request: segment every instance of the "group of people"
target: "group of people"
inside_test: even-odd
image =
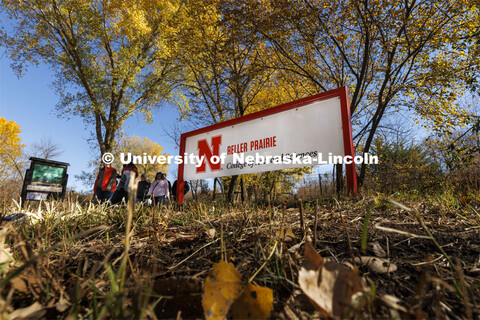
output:
[[[120,174],[118,174],[116,169],[109,164],[102,164],[96,179],[94,187],[94,192],[100,202],[109,202],[115,204],[122,202],[122,200],[128,201],[128,188],[133,171],[138,176],[138,170],[134,163],[124,164]],[[177,185],[177,181],[174,182],[173,187],[166,178],[166,174],[162,172],[158,172],[155,176],[154,182],[150,183],[147,176],[144,174],[141,175],[141,179],[138,183],[136,202],[147,202],[155,205],[163,203],[171,199],[176,199]],[[188,183],[185,183],[184,194],[189,191]]]

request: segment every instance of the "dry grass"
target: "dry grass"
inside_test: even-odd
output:
[[[400,196],[396,199],[417,211],[409,211],[370,196],[355,200],[331,200],[320,202],[316,211],[314,202],[303,203],[302,215],[298,208],[239,206],[227,207],[217,203],[187,203],[182,211],[165,207],[155,210],[141,205],[131,209],[131,227],[127,226],[127,210],[125,206],[113,207],[102,206],[87,202],[82,205],[71,199],[60,202],[48,202],[25,209],[26,215],[22,221],[3,224],[0,237],[5,243],[2,258],[0,312],[6,315],[37,303],[35,316],[50,318],[177,318],[203,318],[201,302],[202,284],[212,264],[225,254],[247,280],[263,265],[272,251],[275,241],[279,243],[268,261],[255,278],[256,283],[274,289],[274,318],[320,318],[297,285],[298,273],[302,260],[305,235],[312,235],[317,250],[325,258],[353,264],[356,256],[378,254],[378,245],[383,249],[386,259],[398,267],[395,272],[376,274],[365,267],[358,266],[370,289],[370,299],[352,316],[359,318],[448,318],[467,319],[480,317],[480,219],[478,203],[450,203],[444,198],[407,203]],[[12,205],[3,209],[5,213],[20,212],[20,208]],[[370,218],[365,221],[368,203],[372,208]],[[284,229],[292,232],[280,232],[283,223]],[[366,250],[362,253],[362,239]]]

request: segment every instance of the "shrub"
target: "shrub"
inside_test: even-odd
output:
[[[400,141],[387,143],[379,137],[375,142],[373,153],[379,157],[379,164],[369,166],[367,178],[366,186],[382,192],[389,193],[400,191],[413,191],[424,192],[434,189],[438,189],[441,185],[440,181],[445,178],[441,165],[430,155],[427,149],[412,142]]]

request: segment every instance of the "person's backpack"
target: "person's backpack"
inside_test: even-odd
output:
[[[130,177],[131,171],[125,171],[123,175],[122,175],[119,183],[118,186],[119,189],[122,189],[128,192],[128,188]]]

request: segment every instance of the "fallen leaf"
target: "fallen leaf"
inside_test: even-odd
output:
[[[213,228],[207,230],[207,235],[210,236],[208,237],[212,239],[214,238],[216,234],[216,230]]]
[[[10,314],[10,319],[14,320],[15,319],[37,319],[42,317],[46,312],[46,311],[40,303],[36,302],[31,305],[27,307],[23,308],[17,309]]]
[[[305,245],[305,253],[304,251],[305,260],[303,264],[303,267],[307,269],[307,270],[318,269],[325,261],[316,251],[313,247],[310,241],[307,241]]]
[[[40,280],[35,275],[31,274],[25,274],[21,276],[21,279],[24,280],[25,284],[27,285],[28,291],[39,293],[41,292],[40,287],[38,281]]]
[[[273,309],[273,293],[271,289],[266,287],[256,286],[249,283],[238,298],[231,307],[231,311],[230,313],[233,319],[268,319]]]
[[[143,230],[139,232],[137,236],[139,237],[137,238],[141,238],[153,236],[157,234],[157,231],[153,230]]]
[[[361,264],[368,267],[372,272],[378,273],[382,273],[393,272],[397,270],[397,266],[389,261],[389,260],[381,258],[368,256],[363,256],[359,258],[357,257],[356,256],[355,261],[356,263]]]
[[[294,233],[293,233],[291,229],[287,228],[282,231],[283,232],[277,231],[276,234],[277,238],[278,238],[286,243],[293,242],[295,239],[296,238]]]
[[[11,286],[16,290],[20,292],[27,293],[28,291],[27,286],[24,280],[18,276],[10,280]]]
[[[382,258],[386,257],[387,254],[386,253],[382,246],[377,242],[372,242],[374,243],[369,243],[372,248],[372,250],[377,257],[381,257]]]
[[[241,294],[243,286],[241,280],[241,276],[232,263],[221,261],[218,263],[214,264],[205,281],[202,303],[206,319],[225,319],[231,306],[240,294]]]
[[[353,295],[362,289],[362,283],[357,271],[349,268],[343,264],[324,260],[315,250],[308,240],[305,247],[305,260],[299,273],[299,283],[300,287],[317,309],[323,312],[324,317],[331,316],[335,318],[341,318],[346,308],[350,305]]]
[[[296,253],[296,252],[301,246],[304,242],[301,242],[293,246],[288,249],[288,252],[292,253]]]

